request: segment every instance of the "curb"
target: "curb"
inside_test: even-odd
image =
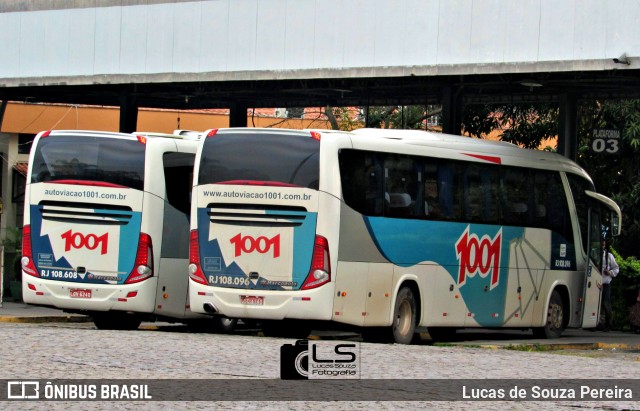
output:
[[[465,343],[461,344],[455,343],[445,343],[460,347],[469,347],[471,346],[486,349],[499,349],[514,350],[529,351],[525,348],[531,348],[531,351],[551,351],[574,350],[640,350],[640,344],[614,343],[591,342],[579,343],[570,343],[546,344],[526,342],[518,344],[473,344]]]
[[[81,323],[90,322],[93,320],[89,317],[81,316],[68,316],[28,317],[0,316],[0,322],[11,323],[53,323],[57,322],[62,323]]]

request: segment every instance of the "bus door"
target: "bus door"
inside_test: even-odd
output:
[[[588,261],[586,265],[586,272],[584,278],[582,297],[583,306],[581,328],[595,328],[598,324],[600,305],[602,277],[601,270],[603,254],[600,241],[601,237],[601,221],[599,208],[590,206],[588,214]]]
[[[586,269],[582,296],[583,300],[582,328],[596,328],[599,318],[602,281],[602,265],[603,253],[601,240],[608,233],[613,236],[619,235],[621,231],[621,210],[615,202],[607,197],[586,189],[585,193],[589,197],[588,228],[588,262]]]

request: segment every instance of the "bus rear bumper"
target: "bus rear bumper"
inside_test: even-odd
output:
[[[333,298],[335,283],[326,284],[316,289],[301,291],[250,290],[252,289],[215,288],[190,281],[190,294],[191,310],[198,313],[219,314],[231,318],[236,318],[270,320],[295,319],[320,320],[332,320]]]
[[[24,303],[50,306],[65,310],[84,311],[129,311],[143,313],[150,313],[154,310],[157,279],[151,278],[140,283],[116,285],[104,284],[89,284],[49,280],[23,275],[22,287]]]

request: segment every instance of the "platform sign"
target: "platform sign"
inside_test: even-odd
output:
[[[619,129],[593,129],[592,133],[591,148],[592,151],[597,154],[610,154],[615,155],[620,153],[620,144],[622,131]]]

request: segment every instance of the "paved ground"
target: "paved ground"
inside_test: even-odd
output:
[[[572,329],[566,330],[560,339],[534,339],[531,331],[507,330],[482,330],[468,329],[458,331],[456,337],[448,343],[454,345],[492,347],[498,348],[503,347],[517,348],[526,351],[528,346],[531,350],[553,349],[560,350],[582,349],[587,350],[597,349],[608,350],[624,350],[633,351],[640,350],[640,334],[628,332],[607,332]],[[0,308],[0,322],[40,323],[49,322],[92,322],[89,317],[81,315],[64,313],[60,310],[13,302],[3,302]],[[357,338],[355,334],[351,333],[324,331],[314,333],[317,338],[333,338],[338,337],[342,339]],[[166,323],[143,323],[142,327],[167,328],[177,326]],[[422,344],[431,344],[428,334],[422,334]]]
[[[254,330],[245,330],[231,336],[188,332],[185,327],[162,323],[144,323],[141,331],[129,332],[96,330],[87,317],[66,314],[58,310],[5,302],[0,309],[0,334],[20,343],[5,345],[0,354],[0,378],[80,379],[147,379],[164,378],[217,380],[256,379],[273,382],[278,380],[282,344],[293,344],[293,340],[257,337]],[[456,341],[449,344],[433,345],[426,337],[420,344],[409,346],[393,344],[361,344],[359,354],[364,379],[422,379],[492,379],[517,384],[523,379],[598,379],[613,383],[617,380],[640,379],[640,336],[629,333],[610,333],[568,330],[564,337],[556,340],[534,340],[530,332],[512,331],[468,330],[460,333]],[[453,410],[534,409],[541,411],[564,409],[628,410],[640,408],[638,401],[591,402],[577,401],[525,402],[470,402],[466,401],[438,402],[366,401],[344,402],[283,401],[275,402],[172,402],[126,403],[48,402],[0,402],[0,409],[17,410],[117,409],[122,410],[159,409],[315,410],[320,409],[352,410],[439,409]],[[357,339],[354,333],[317,332],[315,339]],[[328,391],[325,398],[330,401],[336,393]],[[481,349],[477,347],[489,347],[498,349]]]

